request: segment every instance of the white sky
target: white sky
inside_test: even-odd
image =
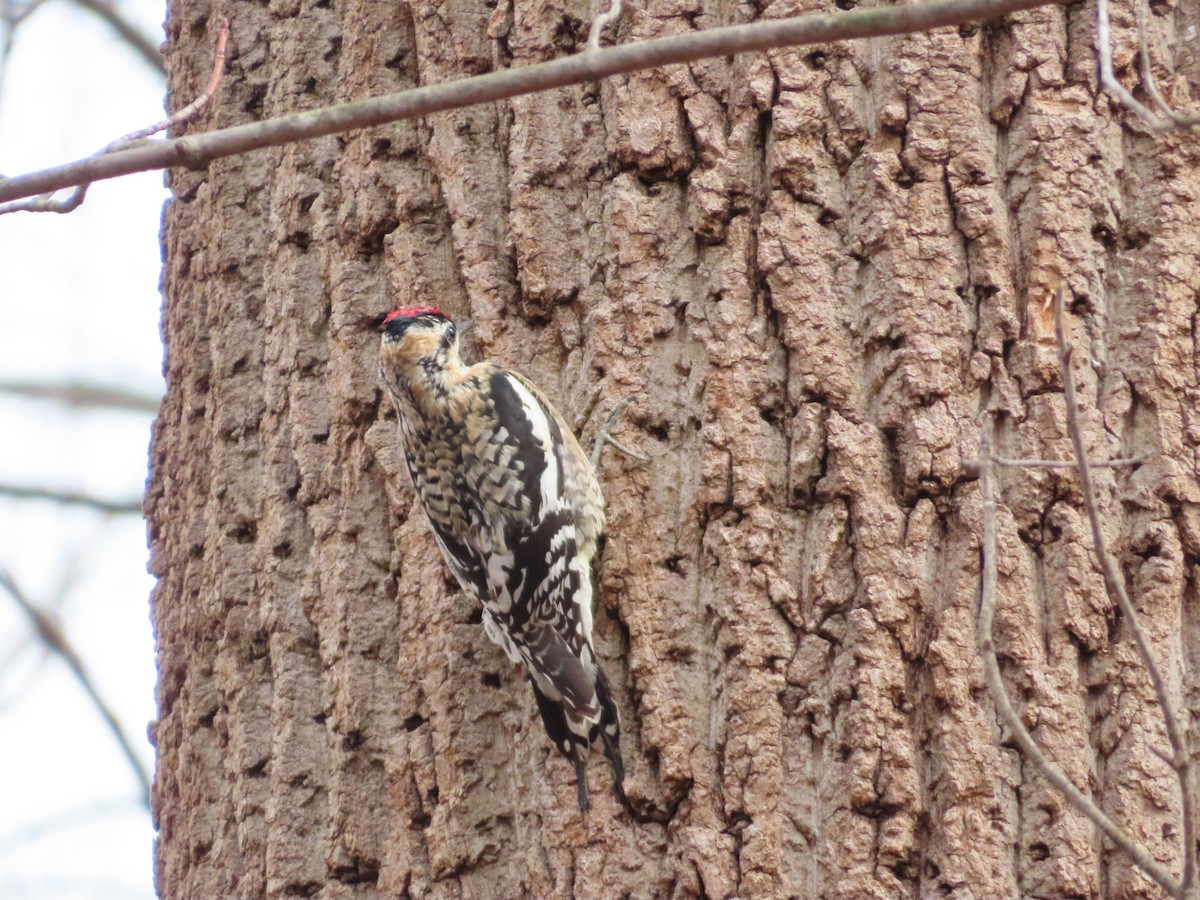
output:
[[[152,898],[152,832],[130,769],[99,717],[62,663],[48,656],[8,596],[0,592],[0,898]],[[68,216],[22,213],[0,217],[0,380],[87,381],[156,395],[162,391],[158,227],[165,193],[160,172],[94,184],[83,207]],[[33,600],[56,608],[64,628],[149,769],[154,765],[145,727],[154,716],[154,670],[144,525],[138,517],[109,518],[87,511],[0,498],[0,560]],[[0,173],[15,175],[84,156],[115,138],[162,118],[163,81],[100,21],[65,0],[50,0],[19,27],[0,91]],[[67,488],[118,499],[139,496],[144,485],[151,416],[141,414],[81,412],[0,395],[0,482]],[[164,12],[161,0],[122,0],[119,7],[149,35],[159,39]]]

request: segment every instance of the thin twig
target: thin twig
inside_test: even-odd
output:
[[[610,0],[610,5],[607,11],[597,15],[591,27],[588,40],[588,49],[592,51],[598,51],[603,30],[611,24],[615,24],[619,20],[623,10],[623,0]]]
[[[1180,887],[1169,871],[1121,829],[1048,758],[1029,733],[1011,703],[1001,675],[993,637],[993,626],[997,597],[997,549],[996,504],[993,485],[992,424],[989,420],[980,429],[980,489],[982,497],[982,581],[978,631],[978,640],[986,683],[999,717],[1027,758],[1068,800],[1074,807],[1086,816],[1126,855],[1172,896],[1180,896]]]
[[[100,695],[81,659],[62,631],[53,620],[28,599],[7,570],[0,568],[0,585],[29,619],[39,637],[49,649],[62,658],[101,716],[118,744],[141,788],[141,801],[148,809],[150,804],[150,777],[125,734],[116,716]]]
[[[606,419],[596,436],[590,461],[593,471],[598,471],[603,448],[606,443],[611,445],[625,455],[643,462],[649,462],[651,458],[630,449],[619,442],[610,434],[617,421],[634,398],[630,396],[618,402]]]
[[[119,388],[81,383],[47,384],[33,382],[0,380],[0,393],[35,400],[42,400],[59,403],[71,408],[117,410],[156,414],[160,404],[159,399],[153,396]]]
[[[1070,460],[1018,459],[994,456],[992,461],[997,465],[1008,467],[1033,468],[1076,468],[1076,461]],[[1153,452],[1147,452],[1134,457],[1115,459],[1091,463],[1092,467],[1117,468],[1138,465],[1145,462],[1153,456]]]
[[[112,500],[78,492],[39,487],[0,483],[0,496],[19,500],[44,501],[67,505],[84,507],[107,514],[141,516],[143,512],[143,504],[140,499],[120,500]]]
[[[1179,126],[1189,126],[1200,122],[1200,116],[1184,116],[1177,113],[1161,97],[1153,81],[1153,76],[1144,77],[1150,70],[1148,42],[1139,0],[1134,1],[1138,3],[1139,37],[1143,61],[1144,80],[1148,91],[1162,109],[1168,118],[1161,118],[1134,97],[1115,76],[1112,58],[1112,42],[1108,0],[1097,0],[1097,47],[1101,84],[1114,95],[1123,106],[1137,114],[1148,127],[1157,131],[1169,130]]]
[[[76,4],[101,18],[140,56],[161,75],[167,75],[165,62],[157,44],[121,14],[115,5],[105,0],[75,0]]]
[[[565,58],[437,84],[402,92],[169,140],[150,142],[100,157],[89,158],[0,181],[0,203],[121,175],[175,166],[199,167],[213,160],[255,150],[577,84],[651,68],[780,47],[910,33],[994,18],[1041,6],[1061,5],[1067,0],[930,0],[909,5],[873,7],[859,6],[849,11],[758,22],[712,29],[579,53]]]
[[[1160,92],[1153,74],[1149,45],[1148,26],[1146,18],[1146,4],[1139,0],[1135,0],[1137,12],[1139,43],[1142,67],[1143,85],[1162,113],[1176,125],[1182,127],[1190,127],[1200,122],[1200,113],[1188,115],[1177,112]]]
[[[223,17],[220,24],[214,66],[209,82],[204,91],[193,101],[169,117],[154,124],[125,135],[106,145],[89,159],[99,159],[122,151],[153,135],[189,121],[206,105],[218,88],[224,71],[226,45],[229,32],[229,20]],[[90,180],[77,184],[76,188],[67,198],[60,200],[53,197],[53,189],[27,200],[0,205],[0,215],[16,212],[50,212],[62,214],[71,212],[81,205],[91,184]]]
[[[1059,349],[1068,430],[1074,447],[1084,506],[1091,527],[1094,549],[1109,595],[1118,603],[1150,680],[1163,716],[1165,728],[1172,751],[1171,767],[1180,785],[1183,840],[1184,871],[1179,890],[1181,896],[1190,889],[1195,877],[1195,854],[1193,812],[1190,776],[1190,758],[1184,738],[1179,729],[1175,710],[1146,635],[1128,594],[1123,580],[1106,548],[1097,501],[1085,448],[1071,363],[1072,347],[1065,336],[1064,313],[1064,287],[1059,287],[1054,299],[1055,336]]]

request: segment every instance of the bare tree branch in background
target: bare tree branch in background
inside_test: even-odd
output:
[[[158,44],[127,19],[115,5],[107,0],[73,0],[76,4],[101,18],[148,64],[164,77],[168,73]]]
[[[1097,50],[1099,59],[1101,83],[1116,97],[1121,104],[1139,116],[1144,123],[1153,130],[1164,131],[1179,127],[1189,127],[1200,123],[1200,114],[1185,115],[1175,111],[1160,92],[1152,73],[1145,8],[1141,0],[1134,0],[1137,11],[1137,24],[1143,86],[1162,114],[1162,118],[1135,98],[1116,78],[1113,67],[1112,41],[1109,11],[1109,0],[1097,0]]]
[[[1188,750],[1177,725],[1178,717],[1150,648],[1149,641],[1103,539],[1099,509],[1090,475],[1091,464],[1087,459],[1071,362],[1072,348],[1064,335],[1064,289],[1060,287],[1054,296],[1055,334],[1059,350],[1067,426],[1076,457],[1072,464],[1079,473],[1084,504],[1092,534],[1094,550],[1109,594],[1119,607],[1151,681],[1163,717],[1172,755],[1158,754],[1173,771],[1180,785],[1184,874],[1178,882],[1166,868],[1095,805],[1040,748],[1013,707],[1001,675],[993,635],[993,623],[997,600],[997,530],[993,467],[1001,461],[993,452],[992,422],[986,422],[981,429],[979,470],[982,499],[982,580],[978,638],[986,682],[1000,718],[1029,761],[1082,813],[1090,819],[1113,843],[1172,897],[1193,897],[1196,891],[1193,801]],[[1007,465],[1058,466],[1060,461],[1025,460],[1003,460]],[[1141,459],[1113,460],[1105,465],[1136,464]]]
[[[117,387],[109,387],[79,382],[58,385],[24,381],[0,381],[0,394],[6,394],[21,398],[54,402],[70,408],[112,410],[154,414],[158,411],[160,401],[157,397]]]
[[[189,121],[207,104],[218,88],[224,71],[226,46],[229,32],[229,20],[223,17],[219,27],[213,72],[205,89],[195,100],[166,119],[121,137],[107,145],[88,159],[97,159],[117,152],[155,134]],[[69,197],[59,200],[52,196],[53,190],[30,199],[0,206],[0,214],[22,211],[68,213],[80,207],[92,182],[87,181],[79,184]]]
[[[1070,779],[1043,751],[1026,728],[1019,713],[1013,707],[1001,674],[993,634],[993,625],[997,599],[997,536],[992,447],[992,423],[989,419],[981,428],[979,469],[982,500],[982,582],[978,629],[978,641],[986,683],[1001,722],[1014,739],[1029,762],[1082,813],[1140,868],[1173,897],[1181,897],[1180,886],[1171,873],[1104,813],[1091,798],[1078,789]]]
[[[764,21],[705,30],[580,53],[560,59],[448,82],[175,139],[151,142],[0,181],[0,203],[142,171],[179,166],[199,167],[210,161],[254,150],[388,123],[658,67],[747,52],[841,40],[896,35],[990,19],[1041,6],[1060,5],[1066,0],[930,0],[910,5],[872,8],[858,7],[849,11]],[[0,212],[16,211],[11,207],[0,207]]]
[[[998,456],[992,456],[992,462],[997,465],[1006,467],[1029,468],[1078,468],[1075,460],[1023,459],[1016,459]],[[1091,462],[1093,468],[1118,468],[1137,465],[1149,459],[1153,454],[1147,453],[1135,457],[1121,458],[1105,461]]]
[[[1073,348],[1065,336],[1064,313],[1064,288],[1060,287],[1054,298],[1055,337],[1059,347],[1067,425],[1074,449],[1084,504],[1091,529],[1094,549],[1110,597],[1118,604],[1151,682],[1161,712],[1172,754],[1162,757],[1176,775],[1180,788],[1184,862],[1185,868],[1178,895],[1184,896],[1191,890],[1195,877],[1195,854],[1192,786],[1190,776],[1190,757],[1185,737],[1179,729],[1178,716],[1135,608],[1128,595],[1124,581],[1107,549],[1101,525],[1099,506],[1090,474],[1071,363]]]
[[[588,48],[591,52],[600,49],[600,39],[605,28],[618,22],[623,12],[623,0],[611,0],[608,10],[596,16],[590,30],[588,40]]]
[[[26,19],[39,7],[48,0],[30,0],[21,6],[13,0],[0,0],[0,83],[2,83],[5,68],[11,54],[15,32],[18,25]]]
[[[64,661],[99,713],[118,744],[141,788],[141,801],[148,809],[150,804],[150,776],[143,766],[134,749],[115,715],[100,695],[81,659],[57,624],[31,601],[18,586],[6,569],[0,568],[0,585],[28,618],[42,642]]]
[[[141,498],[125,500],[111,500],[79,492],[12,484],[0,482],[0,496],[19,500],[46,501],[66,505],[85,507],[105,514],[124,515],[143,515],[143,504]]]

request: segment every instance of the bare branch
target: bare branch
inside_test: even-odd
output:
[[[997,465],[1008,467],[1035,468],[1076,468],[1076,462],[1072,460],[1016,459],[997,456],[993,456],[993,462]],[[1121,458],[1092,463],[1092,467],[1115,468],[1138,465],[1150,459],[1154,454],[1148,452],[1135,457]]]
[[[123,136],[108,144],[89,159],[99,159],[135,145],[144,139],[190,120],[206,105],[219,86],[224,69],[226,45],[229,31],[229,20],[223,17],[220,24],[213,71],[208,84],[203,92],[195,100],[166,119]],[[54,189],[28,200],[0,205],[0,215],[15,212],[50,212],[62,214],[68,213],[79,207],[84,200],[91,181],[78,183],[75,191],[65,199],[59,200],[52,196]]]
[[[1134,0],[1138,5],[1138,20],[1139,38],[1143,67],[1143,78],[1147,91],[1164,112],[1166,118],[1161,118],[1134,97],[1116,78],[1113,67],[1111,31],[1108,0],[1097,0],[1097,46],[1101,82],[1118,100],[1121,104],[1139,116],[1146,125],[1156,131],[1170,130],[1176,127],[1193,125],[1200,121],[1200,116],[1186,116],[1176,113],[1159,93],[1151,72],[1145,17],[1139,0]]]
[[[1190,757],[1185,740],[1179,729],[1175,709],[1150,646],[1149,641],[1127,592],[1124,582],[1107,550],[1101,526],[1099,508],[1091,478],[1078,411],[1078,403],[1071,364],[1072,348],[1065,335],[1064,318],[1064,287],[1059,287],[1054,299],[1055,334],[1059,349],[1068,430],[1074,447],[1084,506],[1091,527],[1094,549],[1109,594],[1119,606],[1149,677],[1163,716],[1165,728],[1172,752],[1171,766],[1180,785],[1183,835],[1184,874],[1179,890],[1181,896],[1190,889],[1195,879],[1195,853],[1193,811],[1190,774]]]
[[[1182,896],[1181,887],[1166,868],[1135,842],[1084,794],[1079,790],[1054,762],[1047,757],[1029,733],[1011,703],[1001,675],[993,637],[993,625],[997,599],[997,549],[996,504],[993,485],[992,426],[989,420],[980,429],[980,487],[982,498],[982,581],[978,631],[978,640],[986,682],[998,715],[1027,758],[1068,800],[1074,807],[1085,815],[1121,850],[1139,867],[1173,897]]]
[[[593,471],[598,472],[601,455],[605,444],[609,444],[625,455],[643,462],[649,462],[651,458],[628,448],[619,442],[611,435],[611,431],[617,421],[634,398],[630,396],[617,403],[606,419],[596,436],[590,460]]]
[[[1164,97],[1159,90],[1153,74],[1149,46],[1148,24],[1146,18],[1146,5],[1139,0],[1135,0],[1137,11],[1139,42],[1144,87],[1164,115],[1177,126],[1190,127],[1200,122],[1200,113],[1188,115],[1177,112]]]
[[[29,619],[39,637],[49,649],[62,658],[101,716],[118,744],[141,788],[141,802],[148,808],[150,804],[150,777],[125,734],[116,716],[102,698],[86,670],[81,659],[62,631],[53,620],[28,599],[7,570],[0,568],[0,585]]]
[[[595,51],[600,49],[600,41],[603,30],[611,24],[615,24],[620,18],[623,11],[623,0],[611,0],[608,10],[598,15],[593,22],[590,31],[588,41],[588,50]]]
[[[0,483],[0,496],[19,500],[46,501],[65,505],[82,506],[105,514],[142,516],[143,512],[143,504],[141,499],[119,500],[111,500],[77,492],[38,487]]]
[[[858,7],[850,11],[766,21],[707,30],[576,54],[566,58],[488,74],[180,138],[145,144],[0,181],[0,203],[131,173],[175,166],[199,167],[213,160],[254,150],[451,110],[656,67],[773,48],[909,33],[993,18],[1041,6],[1060,5],[1066,0],[930,0],[910,5],[872,8]]]
[[[122,14],[115,5],[105,0],[75,0],[76,4],[101,18],[146,62],[160,74],[165,76],[167,72],[165,62],[157,44],[126,18]]]
[[[83,383],[67,383],[58,385],[19,381],[0,381],[0,393],[29,399],[55,402],[71,408],[118,410],[152,414],[157,412],[160,404],[157,397],[115,387],[108,387]]]

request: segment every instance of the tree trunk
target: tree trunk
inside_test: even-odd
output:
[[[1066,459],[1070,454],[1047,296],[1065,280],[1088,445],[1095,457],[1155,454],[1136,468],[1099,471],[1105,529],[1190,727],[1200,655],[1200,413],[1200,144],[1188,133],[1153,136],[1097,89],[1093,5],[1078,3],[957,30],[712,60],[266,151],[169,174],[163,316],[168,391],[155,432],[148,498],[159,665],[157,886],[165,898],[296,896],[1159,897],[1019,755],[999,726],[975,648],[980,546],[979,423],[994,414],[1001,454]],[[435,305],[466,321],[468,361],[491,357],[532,377],[589,443],[617,400],[635,398],[616,434],[650,463],[607,452],[601,469],[611,526],[598,566],[597,647],[622,709],[633,817],[619,811],[599,753],[592,758],[593,812],[580,818],[570,766],[546,740],[528,684],[481,631],[479,610],[452,583],[403,470],[394,413],[377,380],[378,321],[397,305]],[[1159,858],[1181,871],[1177,786],[1153,751],[1167,748],[1152,691],[1096,566],[1073,471],[1002,470],[998,643],[1008,684],[1032,732],[1073,779]],[[573,3],[301,3],[233,4],[229,76],[205,129],[552,58],[581,49],[594,9]],[[619,25],[622,42],[828,6],[664,3],[631,3]],[[1160,81],[1181,104],[1200,89],[1196,4],[1153,3],[1152,45]],[[173,109],[189,102],[207,78],[216,26],[206,2],[172,0],[168,24]],[[1114,9],[1118,74],[1137,84],[1132,6]]]

